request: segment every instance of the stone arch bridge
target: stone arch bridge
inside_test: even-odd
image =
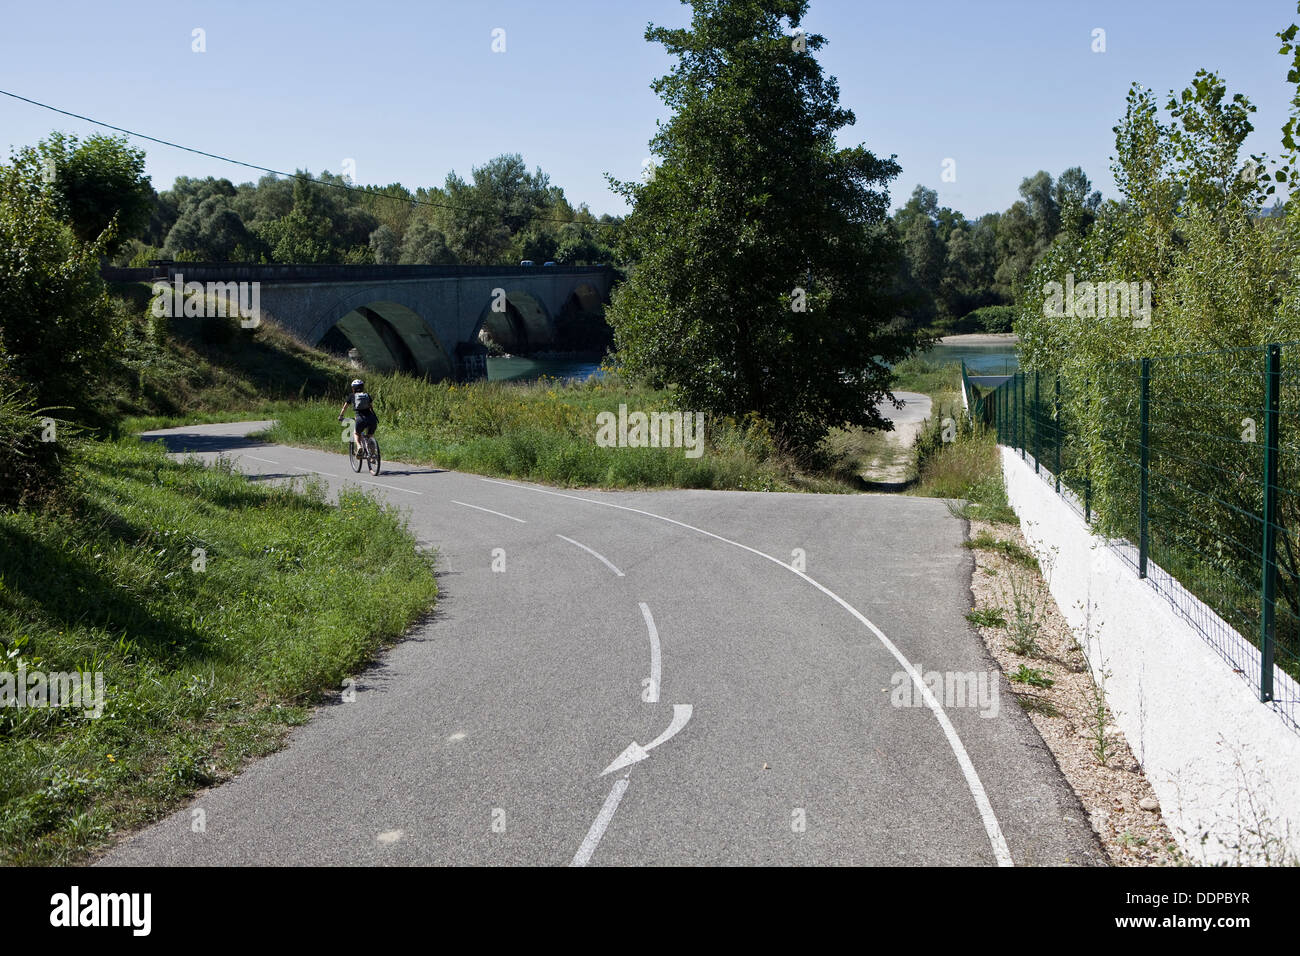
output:
[[[354,346],[366,366],[380,370],[403,369],[438,379],[470,379],[486,375],[484,338],[492,338],[509,352],[529,352],[555,343],[557,319],[569,314],[598,311],[609,296],[614,272],[607,266],[319,265],[262,265],[174,262],[159,262],[145,269],[104,269],[105,279],[184,283],[257,283],[259,310],[306,343],[343,351]]]

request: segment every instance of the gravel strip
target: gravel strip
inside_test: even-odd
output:
[[[974,625],[1007,676],[1021,706],[1025,708],[1087,812],[1112,866],[1163,866],[1187,864],[1163,820],[1156,797],[1130,747],[1102,701],[1081,650],[1045,584],[1042,573],[1015,558],[1017,547],[1023,557],[1029,549],[1018,528],[971,520],[969,531],[972,542],[991,538],[1014,545],[1009,556],[998,546],[973,548],[976,566],[972,579]],[[1025,679],[1052,681],[1051,686],[1036,686]],[[1005,625],[997,626],[999,612]]]

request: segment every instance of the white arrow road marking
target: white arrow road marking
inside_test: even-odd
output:
[[[650,677],[651,682],[650,695],[646,701],[651,703],[657,703],[659,699],[661,676],[661,654],[660,643],[657,629],[649,608],[645,602],[641,602],[640,607],[648,629],[651,645],[651,654]]]
[[[741,543],[675,519],[636,508],[532,486],[480,477],[482,481],[608,507],[660,520],[734,546],[770,561],[795,574],[835,601],[871,631],[908,674],[941,728],[959,765],[983,822],[996,861],[999,866],[1013,866],[1014,862],[1004,836],[978,773],[948,716],[923,680],[921,675],[901,651],[877,626],[841,597],[803,572],[773,556]]]
[[[455,504],[496,515],[514,521],[521,523],[528,523],[523,519],[518,518],[506,514],[456,500],[450,500]]]
[[[657,738],[643,747],[634,742],[600,774],[602,776],[643,760],[649,756],[649,751],[663,744],[683,729],[692,716],[693,708],[691,704],[675,704],[673,718],[668,728]]]
[[[576,867],[585,866],[596,849],[622,798],[629,785],[629,777],[625,776],[614,784],[601,809],[570,864]]]
[[[557,534],[558,537],[586,551],[591,554],[606,565],[619,577],[625,577],[624,573],[603,556],[589,547],[573,539],[567,537],[563,535]]]

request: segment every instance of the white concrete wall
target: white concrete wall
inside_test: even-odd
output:
[[[1144,769],[1160,801],[1162,813],[1184,852],[1195,862],[1213,864],[1258,864],[1300,858],[1300,736],[1269,705],[1259,702],[1248,685],[1172,607],[1115,554],[1015,451],[1000,449],[1008,497],[1028,541],[1043,561],[1056,602],[1080,639],[1095,677],[1101,678],[1114,717]]]

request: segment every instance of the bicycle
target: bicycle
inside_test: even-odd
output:
[[[372,436],[364,435],[358,436],[355,430],[354,418],[343,420],[351,425],[348,452],[349,462],[354,472],[359,473],[364,462],[370,474],[377,477],[380,473],[381,461],[380,450],[377,440]]]

